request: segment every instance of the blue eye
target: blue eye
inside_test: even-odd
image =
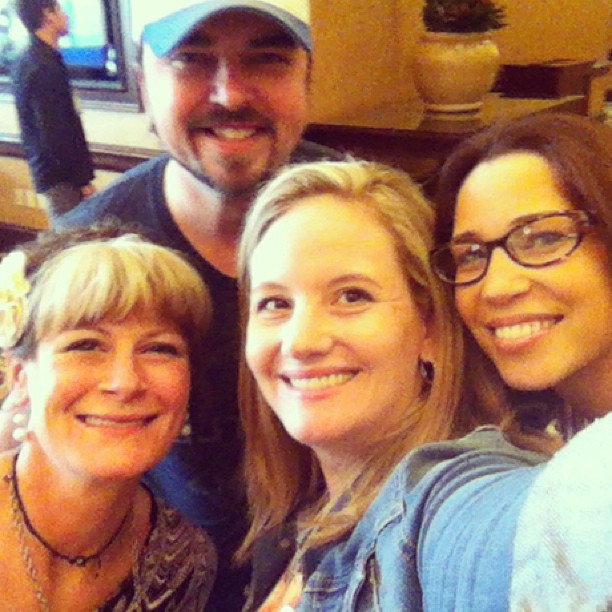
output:
[[[363,289],[359,288],[349,288],[341,291],[338,298],[338,303],[351,304],[359,304],[365,302],[370,302],[374,299],[371,293]]]
[[[271,312],[275,311],[284,310],[290,308],[290,304],[288,300],[282,298],[276,297],[268,297],[260,299],[256,302],[255,306],[256,312]]]
[[[186,74],[203,72],[213,68],[216,61],[213,57],[204,53],[183,51],[185,52],[178,52],[169,59],[169,64],[174,72],[178,74]]]
[[[83,339],[76,340],[72,342],[63,347],[62,352],[90,352],[99,349],[101,344],[99,340],[92,338],[81,338]]]
[[[279,65],[277,64],[287,65],[291,64],[292,56],[288,54],[279,52],[260,52],[249,57],[248,62],[249,64],[262,66],[269,65]]]
[[[157,342],[147,346],[145,350],[148,352],[172,356],[182,356],[185,352],[184,348],[172,343],[168,342]]]
[[[574,240],[574,236],[558,232],[552,231],[542,231],[525,233],[520,242],[517,240],[520,249],[524,251],[531,250],[538,250],[555,249],[566,242]]]
[[[473,266],[480,266],[483,261],[487,261],[487,254],[482,245],[476,244],[456,244],[458,245],[453,245],[451,253],[456,267],[459,269],[469,268]]]

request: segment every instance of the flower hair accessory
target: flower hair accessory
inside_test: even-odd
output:
[[[21,251],[14,251],[3,258],[0,262],[0,348],[4,349],[13,347],[23,332],[27,316],[27,295],[30,289],[30,285],[25,275],[26,263],[26,254]]]

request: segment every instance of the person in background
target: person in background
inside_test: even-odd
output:
[[[3,609],[20,610],[204,610],[216,571],[216,553],[211,539],[139,483],[143,474],[164,457],[185,422],[192,362],[197,360],[212,313],[208,293],[198,274],[180,254],[130,235],[120,235],[109,229],[45,235],[12,251],[0,261],[0,344],[9,356],[14,392],[27,396],[31,414],[27,434],[19,449],[0,454],[0,585]]]
[[[216,583],[219,607],[225,611],[241,609],[247,571],[233,577],[228,562],[243,536],[246,523],[244,496],[238,472],[243,445],[236,399],[239,346],[236,274],[236,250],[243,218],[259,185],[289,161],[339,157],[335,151],[301,140],[307,116],[312,53],[309,0],[203,0],[156,0],[134,14],[135,30],[142,36],[140,84],[144,105],[166,154],[140,165],[63,218],[63,226],[86,226],[108,215],[138,226],[154,239],[190,255],[211,293],[214,309],[212,329],[202,353],[202,369],[195,374],[189,413],[191,427],[147,481],[154,490],[214,537],[220,553],[219,577]]]
[[[485,390],[484,400],[506,401],[536,394],[555,399],[538,419],[541,404],[519,403],[508,433],[522,446],[536,448],[546,442],[551,450],[571,440],[576,432],[586,427],[589,431],[536,485],[524,510],[515,542],[516,569],[511,600],[516,609],[559,610],[607,610],[612,603],[609,582],[601,579],[612,567],[609,546],[612,536],[605,505],[611,509],[609,473],[609,418],[600,419],[612,410],[612,128],[586,117],[545,113],[497,125],[467,140],[450,156],[440,174],[437,197],[437,238],[440,245],[432,254],[432,265],[441,279],[454,286],[457,308],[472,337],[470,360],[477,388]],[[532,425],[551,421],[544,433]]]
[[[384,484],[410,451],[425,443],[453,438],[492,418],[459,407],[462,373],[461,328],[452,313],[450,296],[429,268],[428,253],[432,245],[433,209],[406,174],[372,162],[348,161],[304,164],[285,169],[262,190],[248,215],[240,248],[240,274],[245,343],[240,406],[246,440],[245,475],[253,521],[238,558],[253,558],[254,572],[249,610],[280,610],[284,604],[306,610],[409,609],[421,601],[407,570],[415,550],[403,538],[417,522],[416,503],[404,503],[405,488]],[[316,569],[325,552],[349,538],[356,555],[347,563],[321,573]],[[449,445],[439,456],[457,454],[459,446]],[[399,472],[395,484],[410,476]]]
[[[94,170],[80,118],[75,107],[67,69],[58,49],[60,38],[69,32],[68,17],[57,0],[15,0],[16,13],[30,35],[29,44],[17,59],[12,71],[12,81],[23,149],[36,190],[45,199],[51,224],[55,225],[58,217],[72,209],[82,200],[95,192],[93,184]]]

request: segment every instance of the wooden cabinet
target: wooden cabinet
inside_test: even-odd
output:
[[[0,159],[0,253],[12,248],[16,244],[34,237],[36,232],[48,228],[47,214],[38,201],[36,194],[31,183],[26,162],[22,159],[12,158]]]

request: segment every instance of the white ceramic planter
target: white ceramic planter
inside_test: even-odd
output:
[[[482,107],[484,96],[492,89],[499,69],[500,59],[499,49],[488,33],[475,33],[463,34],[426,32],[422,37],[415,50],[413,69],[416,88],[424,102],[426,112],[459,113],[466,112],[477,113]]]

